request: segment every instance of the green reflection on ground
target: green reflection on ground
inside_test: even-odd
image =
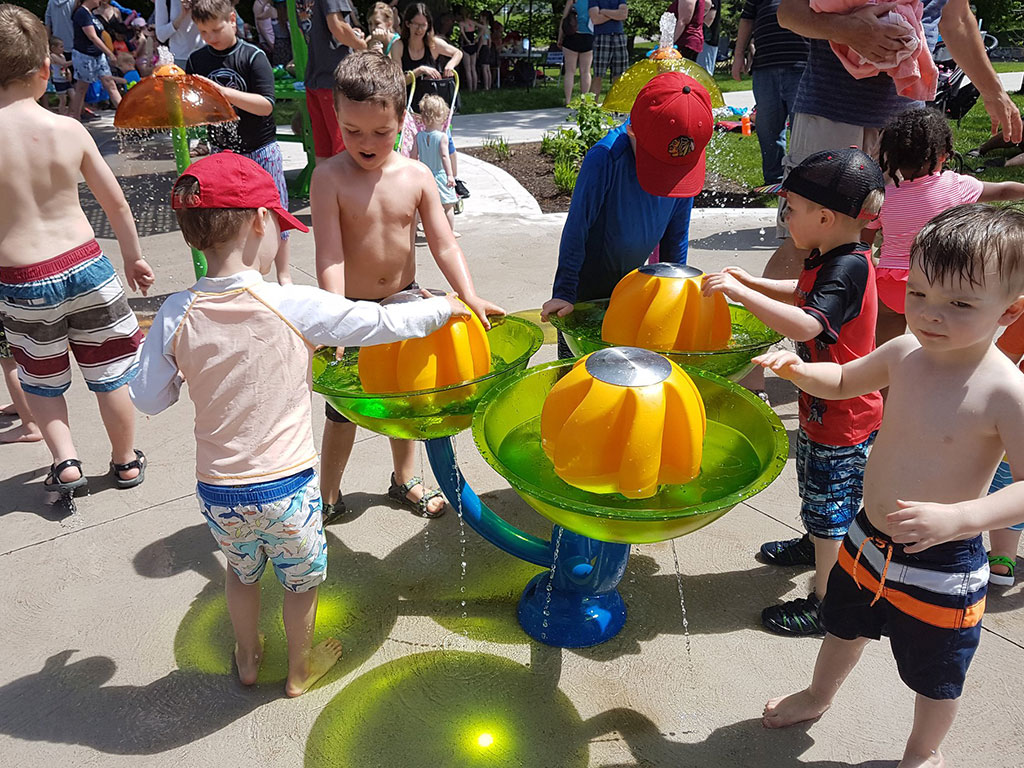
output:
[[[305,768],[367,768],[371,766],[404,767],[408,766],[476,768],[484,766],[557,766],[561,768],[584,768],[590,758],[579,715],[567,697],[555,687],[548,675],[535,673],[516,662],[496,656],[452,651],[436,651],[405,657],[376,668],[349,684],[327,705],[315,723],[307,743]]]

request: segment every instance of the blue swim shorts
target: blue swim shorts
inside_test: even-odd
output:
[[[913,555],[872,526],[862,510],[851,524],[829,577],[827,592],[819,610],[826,632],[843,639],[878,638],[887,633],[900,677],[915,692],[932,699],[952,699],[960,697],[966,673],[978,645],[988,589],[989,567],[981,536],[938,545]]]
[[[989,494],[993,493],[1006,487],[1014,482],[1009,464],[1004,460],[999,464],[989,490]],[[1012,530],[1024,531],[1024,523],[1008,527]]]
[[[796,466],[799,492],[801,497],[801,517],[807,531],[813,536],[823,539],[842,539],[860,507],[863,493],[863,478],[868,452],[876,433],[858,445],[841,447],[824,445],[811,441],[801,428],[798,432],[796,452]]]
[[[223,486],[198,483],[197,494],[201,510],[213,535],[232,569],[244,585],[259,582],[269,559],[281,584],[292,592],[305,592],[324,581],[327,573],[327,546],[322,523],[321,500],[316,472],[310,469],[277,481],[247,485]]]

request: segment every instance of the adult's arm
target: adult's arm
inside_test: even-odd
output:
[[[433,41],[431,52],[435,60],[442,56],[446,57],[449,59],[445,67],[444,75],[449,78],[463,58],[463,51],[448,42],[435,35]]]
[[[676,4],[677,13],[676,14],[676,23],[674,31],[673,40],[676,41],[681,37],[692,18],[696,8],[696,0],[679,0]]]
[[[176,19],[171,19],[169,13],[169,3],[161,1],[155,2],[155,30],[158,41],[166,43],[177,30],[181,24],[187,11],[188,4],[185,2],[182,3],[181,11]]]
[[[95,45],[110,59],[113,60],[115,56],[112,50],[107,47],[96,31],[95,26],[90,25],[82,27],[85,36]]]
[[[556,42],[560,47],[562,43],[564,36],[562,23],[568,15],[570,10],[575,4],[575,0],[566,0],[561,19],[558,26],[557,38]]]
[[[869,60],[879,61],[891,58],[893,53],[904,49],[907,36],[906,28],[885,20],[889,11],[897,5],[893,2],[868,5],[848,14],[816,13],[810,7],[809,0],[781,0],[777,13],[778,24],[806,38],[832,41],[849,46]]]
[[[327,26],[332,36],[339,44],[344,45],[354,50],[365,50],[367,45],[366,41],[344,18],[344,14],[340,12],[335,13],[330,13],[326,15]]]
[[[52,35],[53,31],[52,6],[52,2],[48,2],[44,14],[44,24],[48,32]],[[568,1],[572,3],[572,0]]]
[[[945,44],[953,58],[978,89],[991,121],[991,131],[993,135],[1001,128],[1010,141],[1019,142],[1022,138],[1022,123],[1019,110],[1010,98],[989,61],[978,27],[977,21],[966,0],[949,0],[943,9],[939,22],[939,31]]]
[[[616,9],[607,9],[603,11],[604,15],[607,19],[621,21],[625,21],[628,16],[628,7],[625,3],[621,3]]]
[[[744,72],[748,71],[747,56],[747,52],[750,47],[754,23],[752,19],[745,18],[741,18],[739,22],[732,67],[732,76],[734,80],[741,80]]]

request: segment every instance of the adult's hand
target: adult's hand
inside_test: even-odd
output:
[[[449,66],[446,66],[443,73],[443,77],[447,78],[451,78],[455,76],[455,70]]]
[[[414,70],[415,75],[432,79],[440,79],[441,75],[435,68],[425,65],[421,65]]]
[[[734,80],[741,81],[743,73],[746,71],[746,56],[738,57],[734,56],[731,73]]]
[[[990,118],[991,124],[991,134],[995,135],[1000,129],[1009,142],[1021,142],[1024,128],[1019,110],[1006,91],[1002,90],[993,96],[982,96],[984,106]]]
[[[897,5],[894,3],[880,3],[866,6],[843,17],[836,41],[852,48],[869,61],[880,61],[891,59],[893,54],[906,48],[910,40],[910,36],[906,28],[887,20],[887,14]]]

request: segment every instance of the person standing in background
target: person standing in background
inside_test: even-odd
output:
[[[307,66],[305,74],[306,98],[313,136],[315,157],[318,163],[343,151],[344,145],[335,111],[333,90],[335,70],[340,62],[352,50],[365,50],[367,44],[362,32],[352,26],[354,9],[349,0],[314,0],[311,15]]]
[[[676,25],[674,35],[674,41],[683,57],[696,62],[703,48],[703,23],[706,0],[676,0],[669,6],[668,11],[676,16]]]
[[[589,92],[591,88],[591,69],[594,41],[593,26],[590,20],[588,0],[566,0],[559,28],[557,42],[563,51],[565,68],[564,83],[565,106],[569,107],[571,102],[577,65],[579,66],[581,95]]]
[[[200,37],[199,32],[191,16],[191,0],[155,0],[155,20],[157,41],[168,48],[174,59],[174,63],[183,69],[190,55],[204,45]]]
[[[44,17],[44,23],[49,33],[63,40],[65,51],[72,51],[74,44],[74,29],[71,17],[76,5],[75,0],[48,0]]]
[[[733,80],[740,81],[744,72],[750,72],[757,113],[757,135],[761,153],[764,184],[775,184],[781,182],[783,174],[783,160],[787,146],[787,123],[791,122],[797,91],[809,54],[809,42],[804,38],[779,26],[776,14],[780,0],[746,0],[740,18],[732,67]]]
[[[628,15],[628,5],[621,0],[588,0],[589,17],[594,31],[594,74],[592,82],[592,91],[596,96],[601,93],[602,79],[607,70],[610,74],[610,84],[614,83],[623,73],[627,67],[629,58],[623,24]]]
[[[696,62],[709,73],[713,75],[717,63],[721,30],[721,0],[708,0],[705,5],[705,12],[702,20],[703,26],[703,46]]]

